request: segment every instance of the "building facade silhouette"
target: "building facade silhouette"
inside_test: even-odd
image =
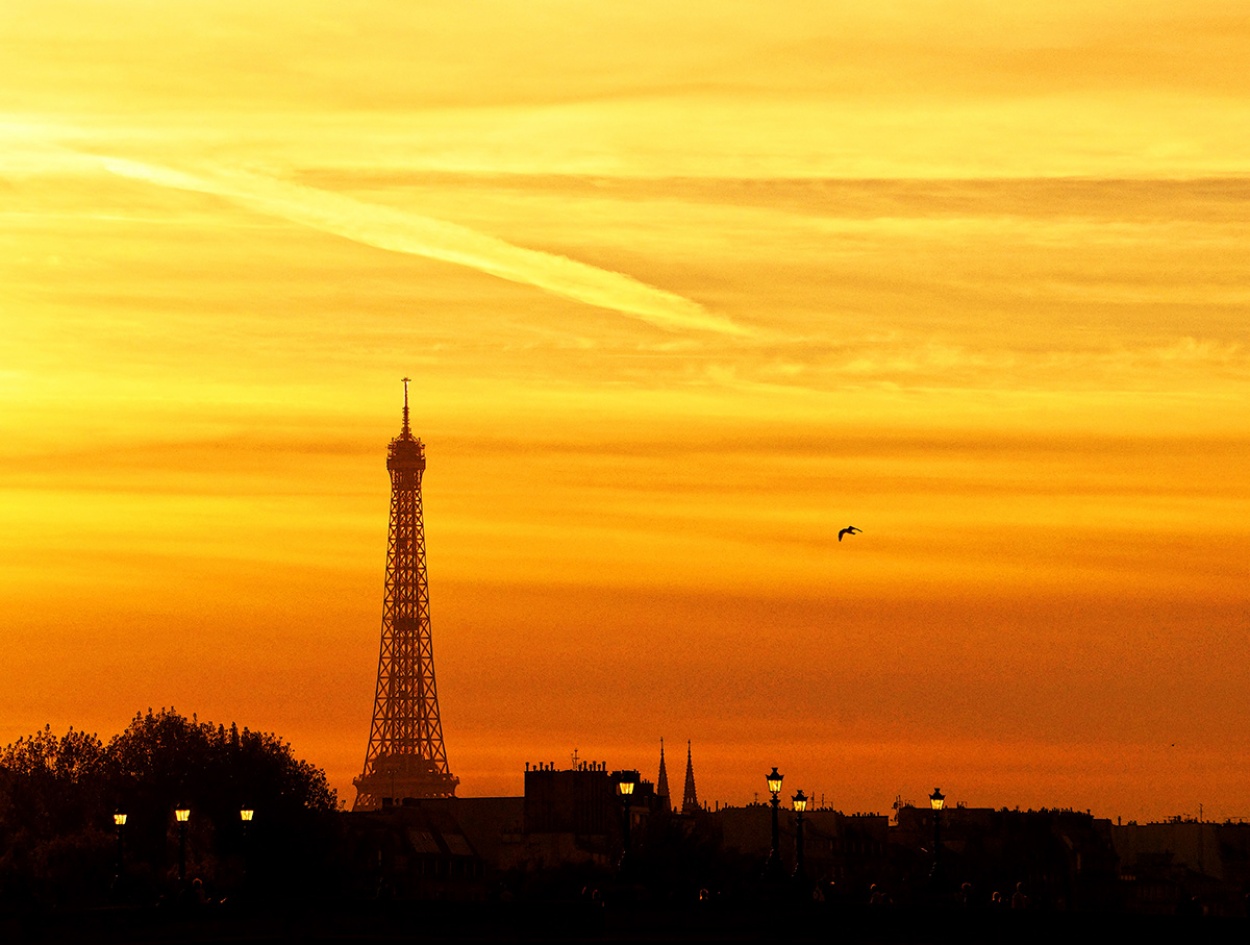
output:
[[[353,782],[358,791],[353,810],[370,810],[402,803],[405,799],[452,797],[459,782],[449,771],[440,719],[433,656],[421,488],[426,462],[423,442],[412,435],[409,417],[408,378],[404,378],[404,407],[401,433],[389,443],[387,463],[391,484],[387,558],[380,649],[373,715],[363,771]]]

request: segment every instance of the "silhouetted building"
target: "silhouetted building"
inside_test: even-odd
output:
[[[976,902],[983,903],[996,891],[1008,898],[1021,881],[1033,907],[1057,910],[1111,908],[1117,903],[1118,858],[1111,839],[1111,823],[1088,813],[1063,809],[1019,810],[955,807],[941,810],[942,870],[952,890],[965,882],[971,882]],[[926,887],[933,858],[934,812],[929,807],[900,806],[890,840],[907,857],[898,861],[905,882],[913,888]]]
[[[1212,823],[1176,818],[1163,823],[1112,825],[1111,833],[1120,861],[1120,878],[1125,908],[1131,911],[1153,914],[1173,914],[1183,906],[1213,915],[1245,916],[1250,892],[1250,823]]]
[[[582,837],[603,837],[616,832],[616,810],[615,785],[604,762],[581,762],[574,768],[561,770],[550,764],[527,765],[525,776],[523,831],[526,835],[564,833]]]
[[[408,803],[371,811],[356,811],[344,817],[344,864],[352,877],[357,897],[368,899],[479,899],[483,897],[487,865],[452,812],[446,807],[433,807],[415,799]]]
[[[561,864],[589,864],[607,867],[618,859],[622,850],[624,804],[617,791],[617,783],[626,772],[609,772],[605,762],[581,762],[568,769],[557,769],[554,763],[527,764],[520,847],[511,851],[512,865],[531,871],[552,868]],[[637,772],[631,772],[636,782],[629,809],[633,833],[640,837],[651,812],[661,804],[650,781],[637,779]]]
[[[866,899],[870,884],[892,877],[888,845],[888,819],[885,815],[863,814],[847,815],[835,810],[820,808],[804,813],[805,872],[823,891],[831,882],[852,892],[858,900]],[[709,816],[720,824],[723,849],[748,857],[757,871],[767,859],[771,846],[771,811],[769,805],[756,803],[742,807],[724,807]],[[796,823],[793,809],[782,809],[779,813],[779,851],[787,873],[794,869]]]
[[[369,810],[400,803],[407,798],[452,797],[459,782],[449,771],[443,739],[434,672],[421,487],[426,463],[423,443],[412,435],[409,419],[408,381],[405,377],[402,433],[390,442],[387,461],[391,487],[387,560],[379,661],[373,716],[363,772],[354,782],[358,792],[353,810]]]

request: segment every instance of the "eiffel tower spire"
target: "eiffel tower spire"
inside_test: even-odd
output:
[[[390,441],[387,463],[391,481],[390,517],[379,664],[373,716],[363,773],[353,782],[358,791],[353,810],[367,810],[401,802],[405,798],[452,797],[459,782],[449,771],[443,739],[434,673],[421,491],[422,476],[426,466],[423,442],[412,435],[409,422],[408,378],[404,378],[405,394],[401,434]]]
[[[692,814],[700,810],[697,795],[693,767],[690,741],[688,740],[687,762],[682,807],[682,814]]]
[[[656,796],[662,799],[661,804],[666,811],[670,808],[670,792],[668,782],[664,751],[664,741],[662,737],[660,740],[660,755],[659,770],[657,781]]]

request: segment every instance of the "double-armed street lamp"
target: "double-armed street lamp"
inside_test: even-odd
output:
[[[185,883],[186,873],[186,857],[187,825],[190,815],[190,809],[185,806],[180,806],[175,809],[175,815],[179,831],[179,844],[178,877],[180,884]]]
[[[764,874],[765,879],[778,879],[784,874],[780,860],[779,845],[779,830],[778,813],[780,801],[779,796],[782,786],[784,775],[780,774],[775,765],[770,773],[766,775],[766,781],[771,797],[771,847],[769,857],[765,865]]]
[[[934,842],[933,862],[930,875],[930,887],[935,888],[940,886],[943,880],[941,860],[941,853],[942,849],[940,827],[941,813],[944,807],[945,798],[938,787],[929,797],[934,821]]]
[[[793,808],[796,815],[796,865],[793,877],[796,883],[801,887],[805,887],[807,883],[805,868],[803,827],[804,820],[803,816],[809,800],[800,789],[792,798]]]

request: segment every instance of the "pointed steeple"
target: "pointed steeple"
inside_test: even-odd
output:
[[[697,795],[693,767],[690,741],[688,740],[687,762],[682,807],[682,814],[692,814],[700,810]]]
[[[670,792],[668,782],[664,751],[664,741],[662,737],[660,740],[660,758],[656,792],[657,797],[662,799],[661,803],[663,808],[666,810],[670,809]]]

